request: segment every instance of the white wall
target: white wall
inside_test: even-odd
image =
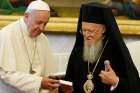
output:
[[[75,41],[75,34],[74,33],[72,34],[54,34],[50,33],[52,34],[48,33],[49,34],[46,33],[48,38],[49,38],[50,43],[53,49],[53,52],[58,53],[68,53],[66,52],[70,53],[74,45]],[[140,36],[123,36],[124,38],[125,43],[130,43],[131,42],[140,40]]]

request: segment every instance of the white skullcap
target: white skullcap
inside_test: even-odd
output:
[[[49,6],[45,1],[39,0],[34,0],[36,1],[32,1],[29,5],[26,10],[26,12],[29,12],[31,10],[43,10],[50,11],[50,7]]]

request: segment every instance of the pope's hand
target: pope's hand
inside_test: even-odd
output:
[[[112,66],[108,65],[108,70],[106,71],[102,70],[99,75],[101,78],[102,83],[107,84],[114,86],[117,84],[119,79],[116,75],[114,71],[111,67]]]
[[[58,88],[60,85],[59,80],[52,79],[46,78],[42,78],[41,87],[42,89],[46,89],[51,90]]]

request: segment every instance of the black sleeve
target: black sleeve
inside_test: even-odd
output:
[[[127,80],[123,79],[124,78],[119,78],[119,82],[117,87],[116,88],[113,92],[114,93],[129,93],[128,90],[129,92],[128,87]]]

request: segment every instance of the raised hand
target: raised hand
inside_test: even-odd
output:
[[[115,85],[118,83],[119,79],[116,75],[114,71],[110,65],[108,65],[108,70],[107,71],[103,70],[101,71],[99,75],[101,78],[102,83],[112,85],[114,86]]]

